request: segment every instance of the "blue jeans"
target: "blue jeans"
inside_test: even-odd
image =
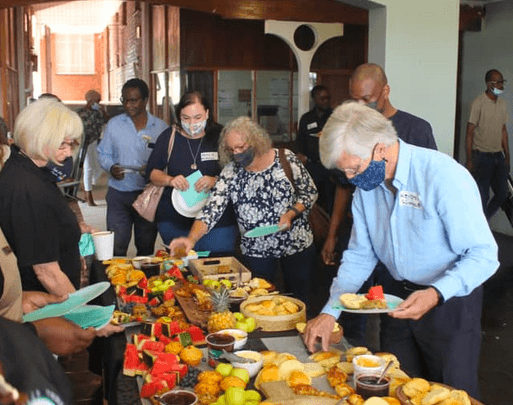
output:
[[[194,248],[197,251],[209,251],[213,254],[218,254],[222,253],[228,255],[234,255],[236,244],[239,233],[238,226],[236,225],[226,227],[214,228],[200,239],[196,244]],[[175,238],[189,235],[190,228],[178,225],[168,221],[162,221],[157,223],[159,233],[165,245],[167,245]]]
[[[312,268],[315,258],[315,246],[313,244],[304,250],[289,256],[285,256],[278,258],[274,257],[260,258],[252,257],[244,255],[242,260],[245,265],[251,270],[253,277],[260,277],[274,283],[279,264],[280,265],[284,276],[284,284],[285,292],[291,292],[295,298],[302,300],[308,307],[308,296],[310,289],[310,280]]]
[[[493,216],[506,200],[508,195],[508,185],[507,187],[508,171],[504,156],[502,152],[492,153],[484,153],[473,149],[472,156],[473,169],[472,174],[475,179],[479,189],[483,205],[483,209],[487,219],[489,219]],[[490,186],[494,194],[493,198],[489,202],[489,192]]]
[[[134,233],[134,241],[137,251],[137,255],[153,255],[155,250],[155,242],[157,234],[157,228],[155,223],[147,221],[138,214],[132,206],[133,202],[142,191],[124,192],[119,191],[113,188],[109,187],[106,195],[107,209],[107,229],[114,232],[114,256],[126,256],[127,251],[132,235],[132,226]]]

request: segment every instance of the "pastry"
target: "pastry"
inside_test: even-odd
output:
[[[426,396],[422,399],[422,405],[434,405],[450,396],[450,390],[446,388],[442,387],[434,389],[433,389],[428,392]]]
[[[344,307],[348,309],[361,309],[361,306],[363,302],[367,301],[367,299],[362,295],[350,293],[346,293],[341,295],[339,299]]]

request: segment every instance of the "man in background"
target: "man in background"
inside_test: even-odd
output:
[[[498,96],[503,93],[505,80],[498,70],[492,69],[485,74],[486,90],[473,101],[471,105],[466,137],[466,153],[467,157],[466,166],[474,177],[478,185],[486,218],[490,219],[507,199],[508,191],[507,182],[510,166],[510,160],[508,136],[506,125],[507,117],[505,101]],[[489,192],[490,186],[494,194],[493,198],[489,201]]]
[[[101,136],[102,129],[108,119],[107,115],[100,105],[101,97],[100,93],[94,90],[90,90],[85,94],[86,106],[76,111],[83,121],[84,129],[84,136],[82,148],[84,148],[85,156],[83,163],[83,181],[86,201],[89,206],[96,206],[92,193],[93,186],[101,173],[97,163],[98,159],[96,150]]]
[[[107,206],[107,228],[115,233],[114,250],[114,256],[125,256],[130,242],[133,228],[137,255],[152,255],[157,234],[157,225],[142,218],[132,206],[134,202],[146,185],[144,174],[146,164],[158,137],[167,127],[166,123],[146,111],[149,94],[148,85],[142,79],[131,79],[124,84],[121,99],[125,112],[109,120],[104,132],[104,136],[97,149],[102,168],[110,173],[106,198]]]
[[[324,209],[330,214],[333,204],[335,184],[331,181],[329,171],[321,164],[319,156],[319,137],[324,126],[332,111],[330,107],[330,94],[327,88],[321,85],[317,85],[311,90],[311,95],[314,105],[313,109],[306,113],[301,117],[298,131],[297,140],[298,157],[308,170],[319,192],[319,202]]]

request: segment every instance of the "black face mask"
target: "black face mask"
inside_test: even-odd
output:
[[[245,168],[246,167],[250,165],[254,159],[255,155],[255,150],[251,147],[250,147],[244,151],[238,154],[234,154],[233,157],[233,161],[238,164]]]
[[[70,177],[73,169],[73,160],[70,156],[64,160],[64,161],[62,166],[57,165],[50,161],[43,167],[43,170],[47,171],[55,178],[55,182],[59,182],[65,179]]]

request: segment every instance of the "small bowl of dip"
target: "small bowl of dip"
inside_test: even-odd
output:
[[[185,390],[172,390],[174,391],[169,391],[160,396],[156,398],[161,404],[166,405],[194,405],[198,403],[198,399],[197,395],[193,392]]]

